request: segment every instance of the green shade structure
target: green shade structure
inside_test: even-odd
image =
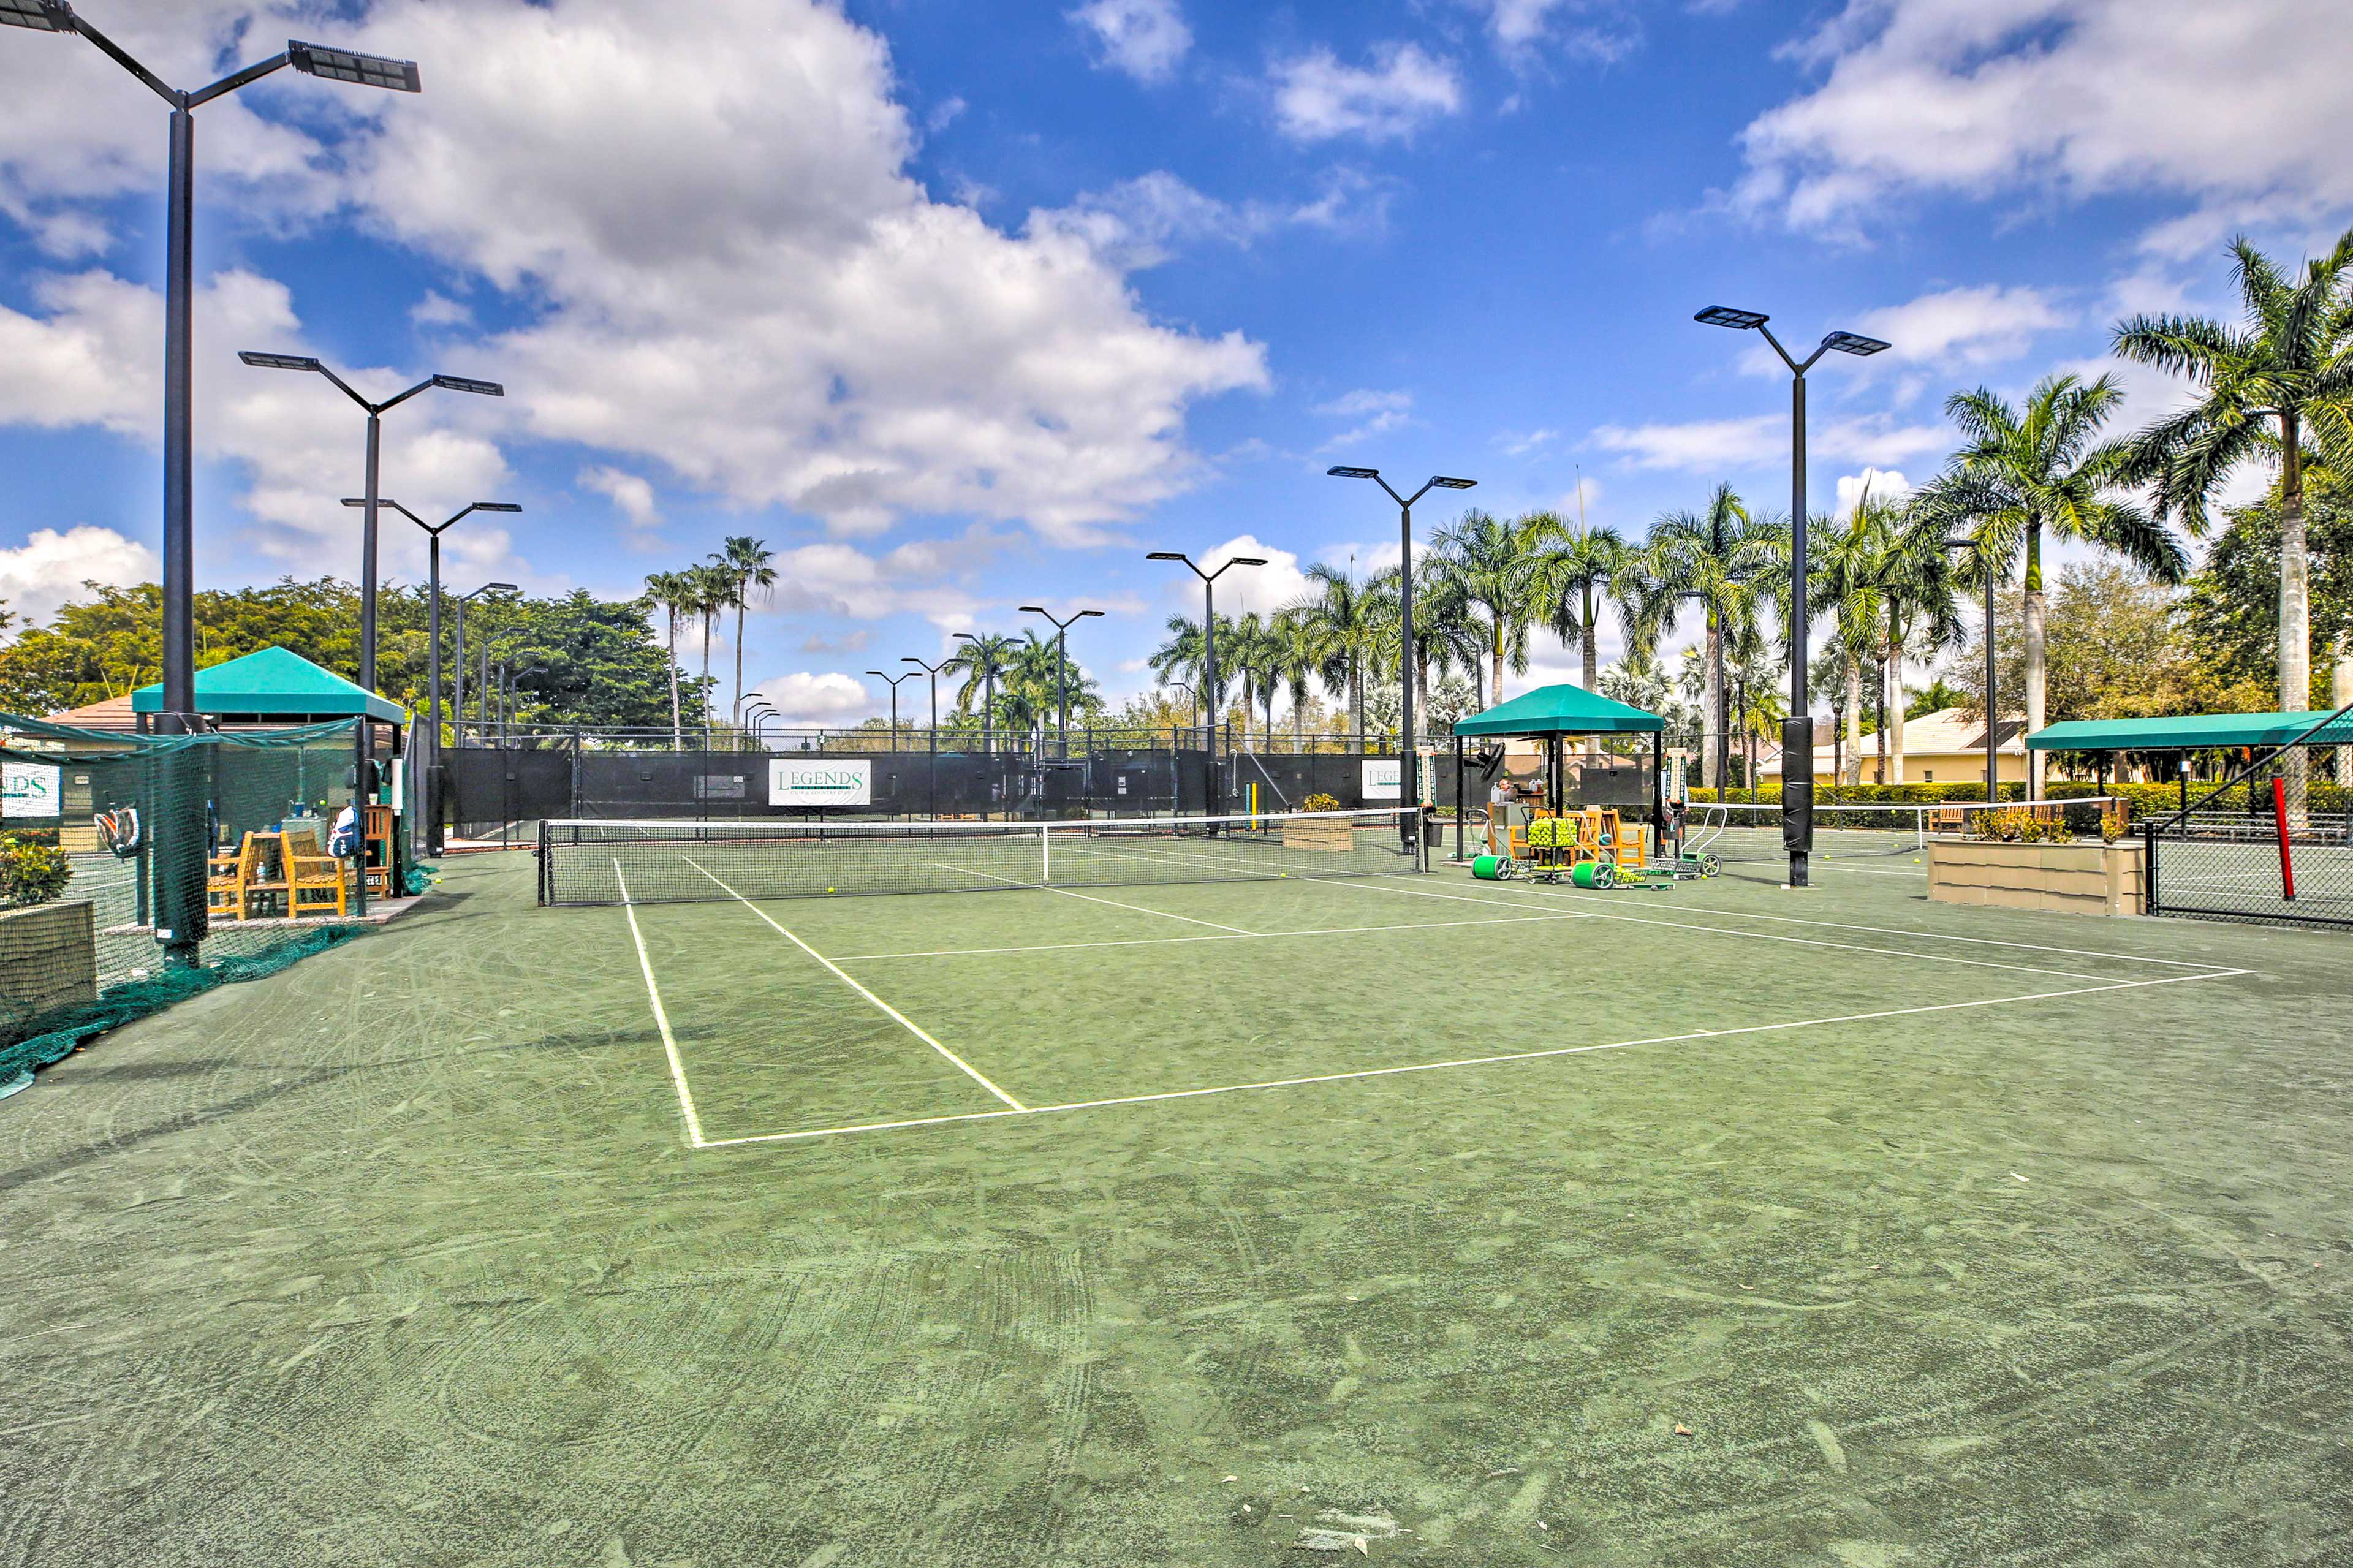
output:
[[[1455,723],[1451,731],[1458,736],[1501,736],[1509,737],[1659,733],[1666,727],[1662,717],[1566,683],[1534,689]]]
[[[364,716],[390,724],[406,725],[410,717],[402,707],[280,647],[272,647],[197,671],[195,681],[195,711],[221,718],[289,722]],[[142,688],[132,695],[133,711],[153,714],[163,710],[163,687],[159,684]]]
[[[2329,718],[2325,709],[2306,711],[2212,714],[2102,721],[2073,721],[2052,724],[2028,737],[2027,744],[2033,750],[2069,752],[2201,750],[2286,745]],[[2353,744],[2353,716],[2334,721],[2306,741],[2311,745]]]

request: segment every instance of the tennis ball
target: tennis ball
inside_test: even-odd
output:
[[[834,893],[836,889],[830,887],[826,889],[828,894]]]

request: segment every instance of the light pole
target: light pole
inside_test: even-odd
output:
[[[1066,670],[1067,667],[1067,628],[1080,619],[1103,616],[1103,611],[1084,608],[1067,618],[1059,617],[1039,605],[1027,605],[1019,607],[1023,613],[1036,613],[1051,622],[1058,629],[1057,650],[1058,744],[1063,760],[1068,759]]]
[[[781,722],[783,715],[771,705],[761,700],[754,699],[745,707],[744,717],[753,722],[753,734],[755,749],[766,749],[762,731],[761,714]]]
[[[937,675],[948,666],[945,660],[933,665],[912,656],[903,656],[902,662],[915,665],[930,678],[930,720],[927,772],[929,778],[927,799],[931,816],[937,819]]]
[[[1215,654],[1214,582],[1234,566],[1261,566],[1269,563],[1265,558],[1233,556],[1212,572],[1206,572],[1186,553],[1174,552],[1147,552],[1148,560],[1181,562],[1203,581],[1205,594],[1203,679],[1201,694],[1208,791],[1215,793],[1216,799],[1205,799],[1206,816],[1217,816],[1223,799],[1217,771],[1216,731],[1219,714],[1219,682]]]
[[[428,741],[425,752],[425,824],[412,826],[411,843],[426,856],[438,857],[444,851],[440,821],[441,779],[440,534],[474,511],[520,513],[520,504],[475,501],[438,526],[428,524],[397,501],[379,497],[378,504],[399,512],[428,534]],[[365,499],[346,498],[342,503],[348,508],[365,508]],[[459,644],[459,668],[462,671],[462,638]]]
[[[877,669],[870,669],[865,673],[886,681],[891,689],[890,705],[891,751],[898,750],[898,730],[897,687],[900,681],[913,678],[914,671],[903,672],[894,676]]]
[[[193,584],[193,228],[195,193],[195,110],[284,68],[343,82],[411,92],[421,90],[417,65],[290,40],[285,51],[194,91],[174,89],[79,14],[67,0],[0,0],[0,25],[47,33],[79,33],[171,106],[167,168],[162,584],[162,698],[158,723],[165,734],[195,731]],[[206,828],[202,790],[173,790],[156,824],[154,925],[172,962],[194,963],[207,924],[205,888]]]
[[[365,493],[355,504],[364,511],[362,545],[360,684],[371,691],[375,691],[377,555],[378,552],[377,509],[382,504],[379,490],[381,415],[426,390],[438,388],[503,398],[505,389],[498,383],[439,374],[431,375],[385,401],[369,402],[316,357],[241,350],[238,358],[248,366],[311,373],[327,379],[366,413]]]
[[[1792,455],[1790,683],[1789,714],[1783,724],[1783,757],[1804,756],[1809,762],[1804,769],[1784,769],[1782,794],[1783,842],[1789,855],[1789,888],[1809,886],[1809,862],[1812,839],[1813,742],[1807,682],[1809,658],[1806,372],[1831,350],[1864,358],[1886,351],[1890,343],[1844,331],[1830,332],[1803,362],[1794,358],[1769,331],[1767,314],[1724,306],[1711,306],[1694,314],[1701,323],[1760,333],[1792,373]]]
[[[455,669],[452,696],[453,734],[462,747],[462,728],[465,719],[463,686],[466,668],[464,644],[465,604],[478,596],[494,592],[519,592],[516,584],[494,582],[484,584],[455,600],[456,622]]]
[[[1373,468],[1335,467],[1326,470],[1329,477],[1368,479],[1378,484],[1400,507],[1400,671],[1403,741],[1400,758],[1400,803],[1410,813],[1399,821],[1413,824],[1409,837],[1418,849],[1419,843],[1420,804],[1418,779],[1418,736],[1414,701],[1415,648],[1413,620],[1413,571],[1410,506],[1433,488],[1464,490],[1475,487],[1476,480],[1434,475],[1409,498],[1401,496]]]
[[[502,398],[505,391],[500,384],[439,374],[430,376],[385,402],[370,403],[315,357],[241,350],[239,359],[249,366],[318,374],[342,391],[367,413],[363,522],[359,684],[371,694],[376,691],[376,616],[381,415],[427,389],[435,387]],[[373,761],[373,727],[362,722],[359,747],[363,790]]]

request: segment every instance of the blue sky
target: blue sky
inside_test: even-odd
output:
[[[1793,345],[1845,326],[1895,342],[1878,361],[1827,360],[1813,380],[1813,505],[1833,507],[1873,468],[1918,483],[1947,451],[1941,398],[1980,382],[2015,393],[2053,368],[2118,371],[2137,425],[2179,390],[2104,359],[2108,327],[2133,310],[2225,307],[2221,241],[2241,227],[2290,254],[2317,248],[2353,216],[2353,60],[2340,33],[2309,39],[2310,0],[1868,0],[1806,6],[1743,0],[1377,0],[1274,8],[1182,0],[953,5],[921,0],[718,0],[681,9],[617,0],[383,0],[374,5],[85,0],[80,9],[170,78],[193,87],[302,37],[419,60],[424,95],[371,93],[284,73],[200,112],[199,580],[212,585],[355,569],[360,419],[323,382],[237,365],[246,346],[318,353],[378,395],[437,370],[504,380],[504,402],[428,394],[388,420],[385,491],[435,517],[477,499],[520,500],[524,515],[451,535],[453,586],[495,578],[620,594],[741,531],[778,549],[786,580],[746,635],[750,679],[797,720],[849,721],[880,707],[864,668],[940,653],[954,630],[1018,630],[1021,603],[1105,608],[1072,647],[1114,698],[1139,688],[1162,619],[1198,602],[1190,579],[1141,559],[1153,547],[1272,555],[1241,603],[1280,604],[1310,561],[1394,561],[1394,515],[1322,470],[1335,461],[1476,477],[1486,509],[1576,508],[1630,534],[1727,479],[1758,505],[1787,507],[1787,383],[1748,341],[1689,321],[1717,300],[1770,311]],[[83,41],[3,31],[0,58],[0,599],[43,615],[79,579],[152,576],[157,532],[163,106]],[[422,545],[393,533],[388,563],[413,575]],[[1573,661],[1540,646],[1536,679]]]

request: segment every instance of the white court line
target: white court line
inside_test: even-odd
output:
[[[1491,1066],[1651,1046],[1826,1026],[1962,1009],[2071,997],[2236,976],[2252,971],[2227,970],[2211,973],[2122,982],[2080,988],[1708,1031],[1702,1030],[1623,1041],[1128,1096],[1024,1108],[1018,1110],[974,1112],[712,1140],[703,1146],[712,1148],[798,1141],[1029,1115],[1040,1115]]]
[[[2110,977],[2059,969],[1872,947],[1860,944],[1617,914],[1596,909],[1579,911],[1592,919],[1663,927],[1746,940],[1766,941],[1956,965],[2100,982]],[[1302,875],[1285,879],[1336,888],[1508,907],[1533,908],[1523,901],[1495,897],[1441,893],[1434,890],[1388,886],[1384,879],[1342,879]],[[1516,889],[1549,900],[1575,896],[1528,887]],[[1188,858],[1207,863],[1231,866],[1244,863],[1196,855]]]
[[[1550,914],[1540,913],[1494,918],[1257,932],[1243,934],[1194,935],[1141,939],[1122,939],[969,949],[927,950],[833,955],[835,962],[842,963],[884,960],[1007,954],[1103,948],[1266,940],[1525,923],[1539,923],[1591,918],[1579,910]]]
[[[1222,923],[1168,912],[1083,893],[1045,883],[1033,883],[944,863],[933,863],[942,868],[1019,887],[1032,888],[1115,908],[1206,927],[1241,936],[1254,936],[1261,934]]]
[[[907,1017],[874,994],[787,929],[772,919],[754,903],[688,856],[685,862],[698,870],[886,1015],[1016,1111],[1029,1109]]]
[[[652,1012],[659,1033],[691,1145],[706,1146],[684,1072],[674,1035],[658,990],[649,955],[618,860],[615,858],[614,868],[622,896],[627,917],[650,999]]]

